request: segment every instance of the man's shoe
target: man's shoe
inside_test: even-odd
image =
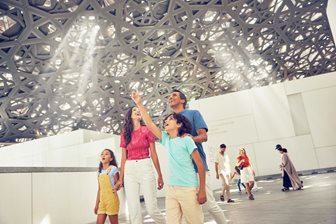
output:
[[[233,203],[235,201],[231,199],[228,199],[227,202],[229,203]]]

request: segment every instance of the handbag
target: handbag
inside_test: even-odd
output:
[[[236,173],[237,172],[240,176],[240,168],[237,166],[235,166]]]

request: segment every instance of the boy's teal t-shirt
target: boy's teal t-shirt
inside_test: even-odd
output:
[[[183,137],[170,138],[166,132],[162,132],[162,138],[160,143],[166,148],[168,156],[168,185],[172,186],[195,187],[199,186],[197,174],[194,168],[191,155],[194,150],[197,150],[197,147],[191,137],[187,136]]]

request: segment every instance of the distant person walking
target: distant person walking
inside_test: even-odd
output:
[[[226,192],[227,203],[231,203],[235,201],[230,198],[230,187],[229,182],[231,178],[231,174],[230,161],[229,157],[227,153],[225,153],[226,149],[226,145],[221,143],[220,148],[220,149],[215,159],[215,163],[216,179],[217,179],[221,178],[222,184],[222,191],[220,197],[220,201],[225,201],[225,194]]]
[[[237,165],[241,170],[241,182],[243,182],[245,184],[248,195],[249,200],[254,200],[254,197],[252,193],[252,188],[254,187],[255,179],[254,181],[255,172],[252,167],[251,163],[250,158],[247,154],[245,148],[240,148],[239,151],[239,155],[237,158]]]
[[[239,167],[237,166],[233,167],[235,168],[235,170],[232,174],[231,178],[232,180],[235,176],[236,174],[237,176],[237,185],[239,192],[240,194],[241,192],[241,186],[239,185],[242,185],[246,191],[246,188],[244,184],[244,183],[241,182],[240,171]]]
[[[282,148],[281,144],[277,144],[275,149],[278,150],[281,155],[281,159],[280,168],[282,172],[283,182],[283,186],[282,191],[288,191],[291,186],[294,190],[301,190],[303,186],[302,182],[300,179],[294,166],[288,155],[287,150],[286,148]]]

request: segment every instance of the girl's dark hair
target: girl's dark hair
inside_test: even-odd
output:
[[[112,150],[109,149],[105,149],[102,151],[106,151],[105,150],[109,152],[111,156],[112,160],[109,165],[112,165],[118,167],[117,164],[117,162],[114,154]],[[101,173],[103,166],[102,162],[99,163],[98,172]]]
[[[281,151],[287,153],[288,152],[286,148],[279,148],[278,151]]]
[[[182,125],[178,130],[178,136],[182,136],[187,133],[191,135],[192,125],[188,119],[184,116],[181,114],[173,113],[165,117],[165,119],[163,121],[163,126],[168,117],[173,116],[174,119],[176,120],[177,124],[182,124]]]
[[[131,136],[133,129],[132,114],[133,108],[136,106],[132,106],[127,112],[125,116],[124,124],[123,129],[124,130],[123,135],[125,141],[126,147],[131,141]],[[144,124],[142,120],[140,122],[141,127],[142,126],[144,126]]]

